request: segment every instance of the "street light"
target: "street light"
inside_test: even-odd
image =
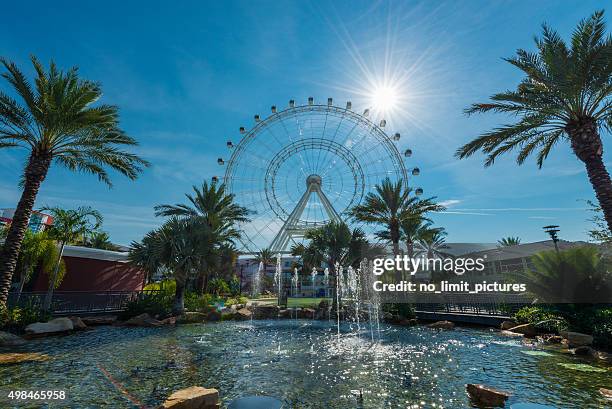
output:
[[[560,230],[558,225],[549,225],[543,227],[544,231],[550,236],[554,244],[556,252],[558,253],[559,252],[558,243],[559,239],[557,234]]]

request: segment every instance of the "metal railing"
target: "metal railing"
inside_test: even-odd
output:
[[[51,310],[54,315],[79,314],[85,313],[90,314],[109,312],[119,312],[125,310],[129,302],[135,301],[147,295],[154,295],[161,292],[158,290],[146,290],[144,291],[54,291],[52,301]],[[43,308],[46,292],[23,292],[17,301],[17,293],[9,293],[8,302],[9,307],[21,306],[22,307],[29,306],[35,308]]]

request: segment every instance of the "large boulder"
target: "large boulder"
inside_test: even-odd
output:
[[[21,363],[25,362],[40,361],[44,361],[50,358],[46,355],[41,353],[35,352],[28,352],[24,353],[0,353],[0,365],[5,365]]]
[[[36,336],[41,336],[61,334],[66,333],[73,330],[74,328],[72,321],[68,318],[64,317],[60,317],[49,321],[45,323],[37,322],[26,326],[25,331],[27,335]]]
[[[428,328],[449,330],[454,328],[455,324],[449,321],[438,321],[428,325],[426,326],[430,327]]]
[[[237,311],[237,316],[236,318],[240,320],[248,320],[252,318],[252,313],[249,309],[245,308],[242,308]]]
[[[506,320],[501,323],[500,328],[502,330],[509,330],[517,326],[517,323],[513,321]]]
[[[93,316],[91,317],[83,317],[82,320],[83,323],[88,326],[107,325],[113,325],[117,320],[117,316]]]
[[[220,407],[219,400],[219,395],[217,389],[209,389],[195,386],[177,391],[170,395],[166,400],[158,409],[217,409]]]
[[[610,389],[600,388],[599,391],[601,395],[609,401],[612,401],[612,389]]]
[[[22,338],[13,334],[6,332],[0,331],[0,347],[9,347],[21,345],[25,343],[26,341]]]
[[[85,324],[81,318],[74,316],[70,317],[67,317],[72,321],[73,325],[73,328],[76,330],[84,330],[88,329],[87,325]]]
[[[160,324],[163,325],[176,325],[177,319],[176,317],[172,316],[171,316],[160,321]]]
[[[508,330],[503,330],[499,333],[502,335],[512,337],[524,337],[524,334],[519,333],[510,331]]]
[[[292,314],[293,310],[291,309],[280,309],[279,312],[278,317],[281,318],[288,319],[292,317]]]
[[[593,336],[576,332],[564,331],[559,334],[564,338],[567,339],[567,343],[569,348],[575,348],[581,346],[588,346],[592,345],[593,341]]]
[[[535,337],[538,333],[538,332],[533,325],[528,323],[529,324],[524,324],[512,327],[510,330],[512,332],[522,334],[525,336],[530,337]]]
[[[480,384],[467,384],[466,389],[472,401],[478,405],[482,405],[486,407],[504,407],[505,401],[509,398],[510,394],[506,392],[499,390]]]
[[[260,305],[253,307],[253,318],[258,319],[273,319],[278,317],[279,307],[275,305]]]
[[[202,323],[202,322],[206,321],[206,314],[199,312],[184,312],[183,314],[178,317],[177,322],[182,323]]]
[[[403,318],[398,324],[398,325],[405,326],[414,326],[418,325],[418,320],[416,319],[407,319]]]
[[[599,351],[594,349],[590,349],[590,355],[594,358],[609,364],[612,364],[612,354],[607,352]]]

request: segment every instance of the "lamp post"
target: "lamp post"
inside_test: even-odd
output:
[[[547,226],[542,227],[546,233],[550,236],[554,244],[556,252],[559,253],[558,243],[559,239],[558,237],[558,233],[560,230],[558,225],[551,225]]]

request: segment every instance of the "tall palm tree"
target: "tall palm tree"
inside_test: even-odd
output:
[[[603,148],[600,131],[612,131],[612,38],[606,31],[603,11],[598,11],[579,23],[574,31],[569,45],[550,27],[543,25],[542,38],[536,38],[536,53],[519,49],[516,56],[505,60],[524,72],[525,76],[515,91],[507,91],[492,95],[492,102],[474,104],[466,110],[467,114],[490,112],[508,113],[518,118],[517,122],[499,127],[485,133],[458,149],[456,155],[460,158],[466,158],[480,150],[487,155],[485,166],[491,165],[499,155],[518,149],[517,164],[521,164],[533,153],[537,152],[537,163],[540,168],[554,146],[561,141],[569,143],[575,155],[583,162],[608,226],[612,229],[612,182],[603,160]]]
[[[275,257],[271,250],[268,248],[264,248],[260,250],[259,250],[255,256],[255,259],[254,259],[257,264],[262,263],[264,267],[264,269],[269,265],[273,265],[275,262]]]
[[[92,231],[85,239],[81,244],[86,247],[105,250],[116,251],[118,250],[118,247],[111,242],[109,234],[105,232],[101,231]]]
[[[352,216],[356,219],[363,222],[384,226],[384,230],[377,232],[378,238],[387,239],[392,243],[394,256],[399,255],[400,228],[402,221],[407,218],[420,216],[430,211],[438,211],[444,208],[434,202],[435,198],[424,199],[422,200],[410,194],[413,190],[410,188],[404,188],[403,181],[392,182],[389,178],[385,178],[380,185],[375,185],[375,192],[371,192],[366,195],[363,203],[356,206],[352,209]]]
[[[98,211],[87,206],[68,210],[57,207],[45,208],[42,209],[50,213],[53,218],[53,224],[48,231],[50,237],[59,242],[60,246],[57,263],[53,273],[44,303],[44,309],[49,310],[51,304],[54,288],[58,285],[57,280],[65,245],[81,241],[99,228],[103,220],[102,216]]]
[[[211,183],[210,186],[205,180],[200,188],[194,186],[192,187],[194,194],[185,194],[189,204],[161,205],[155,206],[155,212],[156,216],[175,216],[185,218],[201,217],[208,223],[210,227],[214,228],[222,239],[231,241],[241,236],[235,226],[236,224],[250,221],[248,218],[249,210],[239,205],[234,202],[234,195],[226,193],[224,184]]]
[[[132,243],[129,258],[131,263],[147,270],[149,274],[156,271],[160,268],[166,267],[172,271],[176,282],[175,299],[172,312],[176,315],[184,313],[184,295],[188,279],[195,277],[199,272],[208,268],[215,256],[215,247],[219,242],[218,238],[215,233],[202,218],[179,218],[175,216],[164,223],[159,229],[149,232],[140,243],[136,242]]]
[[[415,245],[425,237],[429,232],[431,228],[431,222],[427,219],[423,217],[411,217],[403,219],[400,225],[401,231],[401,237],[404,241],[406,245],[408,258],[415,258]]]
[[[0,254],[0,304],[5,304],[23,239],[39,189],[53,162],[71,170],[93,174],[106,184],[111,185],[110,176],[105,168],[110,168],[132,179],[136,179],[138,175],[148,163],[134,154],[125,151],[121,147],[137,145],[136,141],[119,128],[118,107],[110,105],[96,104],[102,94],[100,84],[79,78],[77,68],[61,72],[52,61],[47,72],[36,58],[31,57],[36,74],[33,87],[15,64],[0,58],[0,62],[8,72],[2,74],[15,94],[21,99],[21,103],[0,91],[0,148],[25,147],[29,152],[22,180],[23,191],[16,208],[10,228]]]
[[[498,246],[500,247],[504,247],[518,245],[521,243],[521,239],[519,237],[515,237],[507,236],[509,237],[505,237],[500,240],[498,240]]]

